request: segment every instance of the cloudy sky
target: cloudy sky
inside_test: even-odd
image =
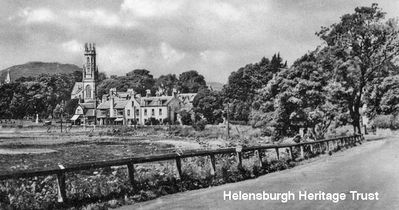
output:
[[[375,1],[387,12],[389,17],[399,17],[399,2],[395,0],[372,1],[366,0],[253,0],[249,1],[227,0],[95,0],[0,0],[0,69],[32,61],[71,63],[81,66],[83,62],[82,51],[85,42],[95,42],[97,47],[99,69],[109,74],[122,75],[131,70],[139,68],[149,69],[155,76],[170,73],[178,74],[184,71],[195,69],[205,76],[208,81],[226,82],[231,72],[248,63],[258,62],[263,56],[270,57],[277,51],[290,63],[308,51],[313,49],[322,42],[314,34],[323,26],[328,26],[338,21],[343,14],[352,12],[356,6],[368,6]]]

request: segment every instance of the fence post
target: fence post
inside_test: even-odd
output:
[[[179,177],[181,180],[182,175],[181,162],[181,158],[180,157],[176,157],[176,165]]]
[[[276,147],[275,150],[276,150],[277,160],[281,159],[280,158],[279,152],[279,148]]]
[[[304,146],[302,145],[300,146],[301,158],[304,159],[305,159],[304,156]]]
[[[134,169],[134,164],[130,163],[127,164],[128,173],[128,177],[130,182],[133,189],[134,190],[136,190],[136,183],[134,177],[135,167]]]
[[[310,148],[310,152],[313,154],[313,144],[309,144]]]
[[[214,176],[216,175],[216,160],[214,154],[212,154],[210,155],[211,165],[211,175]]]
[[[292,161],[293,160],[294,162],[295,159],[293,151],[293,147],[291,146],[290,145],[289,149]]]
[[[63,172],[59,172],[58,174],[57,172],[57,179],[58,189],[57,187],[58,195],[58,202],[62,202],[61,203],[66,201],[66,189],[65,178],[65,174]]]
[[[326,152],[329,152],[330,150],[329,145],[329,141],[327,141],[325,142],[326,148]]]
[[[235,148],[236,152],[236,156],[238,165],[237,164],[238,169],[241,169],[242,167],[242,146],[238,146]]]
[[[264,166],[262,159],[262,152],[259,148],[258,150],[256,150],[258,154],[259,162],[260,160],[260,165],[259,165],[262,169]]]

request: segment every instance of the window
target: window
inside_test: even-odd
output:
[[[123,115],[123,110],[118,110],[118,115]]]
[[[144,109],[144,116],[147,116],[147,109]]]
[[[136,109],[136,116],[139,116],[139,109]]]
[[[162,115],[162,109],[159,109],[159,115]]]
[[[155,114],[155,109],[152,109],[152,116],[156,115]]]
[[[91,89],[90,85],[87,85],[86,88],[86,97],[84,98],[91,98]]]
[[[128,109],[127,112],[127,116],[130,116],[130,109]]]

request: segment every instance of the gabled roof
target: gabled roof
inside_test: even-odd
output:
[[[83,107],[85,109],[95,109],[95,103],[79,103],[79,105]]]
[[[141,106],[166,106],[176,97],[170,96],[156,96],[154,97],[142,97],[141,100]]]
[[[113,105],[114,105],[115,110],[116,109],[121,109],[125,108],[126,104],[130,101],[126,100],[115,100]],[[97,108],[98,109],[109,109],[111,104],[110,105],[111,101],[106,101],[101,103],[100,103]]]
[[[87,109],[85,113],[86,116],[95,116],[95,109]]]
[[[123,100],[119,101],[115,101],[115,106],[114,104],[115,109],[121,109],[125,108],[125,107],[128,102],[127,100]]]
[[[75,84],[72,91],[71,95],[75,95],[79,93],[79,92],[83,90],[83,83],[81,82],[75,82]]]
[[[110,107],[110,101],[106,101],[101,103],[100,103],[97,108],[98,109],[109,109]]]

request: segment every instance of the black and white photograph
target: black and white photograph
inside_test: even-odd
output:
[[[399,1],[391,0],[111,0],[0,0],[0,210],[211,210],[360,209],[399,210]]]

